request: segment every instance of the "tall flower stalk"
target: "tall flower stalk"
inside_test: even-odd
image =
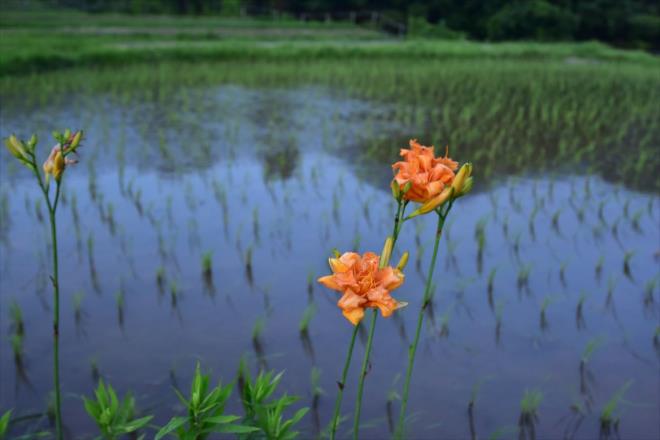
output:
[[[399,418],[395,433],[395,438],[400,439],[404,437],[405,427],[405,416],[408,402],[411,378],[425,312],[432,299],[433,285],[433,276],[437,259],[439,245],[445,222],[456,198],[466,194],[471,190],[473,183],[471,175],[472,171],[472,165],[468,163],[463,165],[458,173],[451,179],[451,183],[438,195],[423,205],[411,215],[411,217],[433,211],[437,214],[438,218],[432,255],[425,286],[422,302],[418,315],[414,340],[409,348],[408,361],[403,390]]]
[[[37,143],[37,138],[35,134],[27,141],[19,140],[14,134],[5,140],[5,144],[10,153],[32,172],[40,188],[48,209],[52,244],[51,248],[53,272],[50,278],[53,286],[54,295],[53,320],[53,369],[55,396],[56,440],[63,440],[61,406],[61,393],[59,369],[59,299],[60,295],[58,250],[56,214],[61,192],[61,184],[64,171],[66,166],[76,162],[67,156],[75,153],[82,139],[82,130],[74,133],[67,129],[64,134],[55,131],[53,135],[57,143],[52,149],[47,159],[43,164],[43,178],[37,162],[35,150]],[[51,199],[50,183],[51,177],[55,182],[54,196]]]
[[[360,411],[365,377],[372,345],[378,308],[384,316],[388,316],[396,309],[405,306],[405,303],[395,301],[389,295],[389,291],[399,286],[403,279],[402,270],[408,258],[409,254],[405,253],[396,269],[392,269],[388,265],[393,250],[403,223],[405,209],[408,202],[402,199],[402,192],[397,185],[392,185],[393,194],[397,202],[397,209],[394,220],[392,235],[387,238],[383,251],[377,259],[377,273],[394,274],[394,280],[389,280],[387,285],[381,287],[386,293],[380,292],[382,301],[370,301],[368,293],[360,299],[353,295],[345,293],[338,304],[343,310],[343,314],[354,325],[342,373],[341,380],[338,384],[338,391],[335,403],[332,421],[330,427],[330,439],[335,440],[340,416],[342,399],[351,362],[356,338],[364,313],[364,306],[373,308],[368,341],[359,380],[353,431],[355,437],[359,428]],[[357,254],[347,253],[341,256],[337,253],[334,259],[330,259],[330,266],[336,274],[320,278],[319,281],[327,287],[344,292],[347,286],[341,284],[347,280],[337,280],[337,270],[344,270],[339,263],[343,257],[347,261],[354,260]],[[369,259],[373,264],[375,255],[368,253],[364,255],[363,260]],[[352,305],[360,305],[356,308],[351,308]],[[355,304],[356,300],[360,304]]]
[[[398,184],[393,179],[391,187],[393,195],[397,202],[397,211],[394,219],[394,223],[392,235],[387,239],[383,253],[380,260],[379,268],[383,268],[387,266],[401,229],[405,220],[404,215],[408,201],[403,199],[404,194],[410,189],[410,185],[404,186],[403,191]],[[354,416],[353,435],[354,440],[358,438],[361,409],[364,386],[364,381],[367,373],[377,317],[377,311],[374,309],[371,317],[367,343],[365,349],[365,353],[359,378]],[[407,254],[406,252],[397,268],[402,269],[405,265],[407,261]]]

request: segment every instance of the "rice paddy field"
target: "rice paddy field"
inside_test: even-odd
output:
[[[86,130],[78,165],[67,167],[58,214],[61,294],[60,345],[62,404],[65,438],[86,439],[99,435],[94,421],[86,414],[82,396],[92,396],[100,377],[122,394],[132,392],[139,415],[155,415],[144,431],[149,439],[173,416],[186,413],[173,388],[186,394],[198,361],[214,382],[234,382],[241,362],[254,374],[261,370],[284,372],[278,391],[301,397],[290,409],[311,408],[296,426],[301,438],[326,438],[352,327],[337,307],[338,294],[315,282],[330,272],[327,261],[333,250],[380,251],[397,207],[390,191],[393,164],[412,138],[474,165],[475,189],[456,203],[445,226],[410,390],[405,436],[412,439],[463,438],[597,438],[658,439],[660,405],[660,60],[651,54],[615,50],[602,45],[401,41],[361,27],[308,25],[264,26],[240,21],[199,37],[186,35],[200,23],[166,23],[163,28],[106,17],[85,29],[35,31],[23,18],[6,15],[0,41],[0,136],[37,134],[44,159],[51,145],[50,132],[67,126]],[[13,409],[10,436],[35,436],[53,429],[51,244],[47,209],[28,171],[3,150],[0,165],[0,411]],[[435,228],[433,216],[420,216],[405,223],[392,260],[410,251],[405,283],[392,294],[409,305],[378,323],[365,382],[360,438],[391,438],[396,426],[408,353],[424,291]],[[357,380],[368,335],[364,324],[359,328],[337,438],[350,438]],[[227,401],[228,414],[242,413],[237,390]],[[31,17],[36,27],[49,15]]]

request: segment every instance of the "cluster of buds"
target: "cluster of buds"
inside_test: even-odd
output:
[[[72,132],[68,129],[63,133],[57,132],[53,132],[53,136],[58,143],[52,148],[48,157],[42,166],[47,185],[51,176],[59,183],[66,166],[78,162],[74,159],[67,157],[70,154],[75,153],[82,140],[83,134],[82,130]],[[20,140],[14,135],[11,136],[5,140],[5,144],[10,153],[15,157],[23,164],[34,172],[37,172],[37,167],[35,154],[35,150],[37,142],[37,138],[35,134],[27,141]]]
[[[412,187],[412,182],[407,182],[402,188],[395,180],[391,180],[391,189],[393,198],[398,202],[401,202],[406,194]]]
[[[463,196],[470,192],[473,186],[472,168],[473,169],[472,163],[464,163],[454,178],[450,186],[448,186],[438,195],[425,203],[408,216],[411,218],[420,215],[426,214],[441,207],[447,202]]]
[[[27,142],[22,141],[12,134],[10,137],[5,140],[5,144],[10,153],[28,168],[33,169],[34,165],[34,152],[37,142],[37,137],[33,134]]]

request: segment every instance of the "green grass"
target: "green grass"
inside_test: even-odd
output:
[[[659,66],[660,62],[656,57],[641,51],[622,51],[597,43],[480,43],[464,41],[437,41],[413,40],[404,42],[377,31],[345,22],[305,22],[287,19],[272,19],[200,17],[140,16],[113,14],[88,14],[72,11],[17,12],[4,10],[0,28],[0,75],[13,75],[78,66],[112,65],[171,60],[201,61],[220,60],[259,60],[282,61],[302,60],[395,59],[406,60],[501,59],[550,60],[579,64],[610,61]]]

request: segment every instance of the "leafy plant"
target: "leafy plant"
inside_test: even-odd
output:
[[[107,387],[101,379],[95,392],[96,400],[93,400],[83,397],[85,409],[92,419],[94,419],[98,426],[102,435],[97,438],[102,438],[112,440],[121,438],[123,435],[135,432],[147,425],[153,416],[147,416],[140,418],[134,418],[135,410],[135,402],[133,397],[128,393],[121,403],[113,389],[108,383]]]
[[[210,377],[201,373],[199,363],[197,363],[193,380],[191,385],[190,398],[186,399],[179,391],[175,390],[176,394],[188,410],[188,416],[175,416],[156,433],[155,440],[159,440],[167,435],[174,435],[180,439],[191,440],[203,440],[213,433],[238,434],[250,433],[259,429],[235,423],[241,416],[224,415],[225,405],[233,389],[233,384],[229,384],[223,387],[220,383],[209,391]]]
[[[283,372],[275,375],[273,371],[262,372],[252,381],[246,367],[242,363],[239,374],[242,385],[242,400],[245,411],[245,424],[253,426],[260,432],[251,434],[247,438],[260,438],[264,437],[270,440],[278,440],[293,439],[298,436],[298,431],[291,430],[305,415],[309,411],[307,407],[299,409],[290,419],[286,419],[284,413],[287,408],[297,401],[299,397],[285,394],[276,399],[272,397],[282,378]]]

